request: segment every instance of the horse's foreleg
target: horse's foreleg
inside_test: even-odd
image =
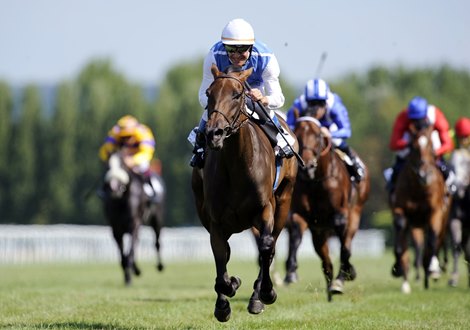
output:
[[[350,262],[352,247],[352,241],[354,236],[358,229],[359,225],[360,218],[358,210],[352,209],[350,213],[350,217],[347,225],[344,231],[341,227],[337,228],[337,234],[343,236],[338,236],[340,240],[341,246],[340,258],[341,262],[340,269],[338,274],[337,279],[343,283],[346,280],[351,281],[356,278],[356,272],[354,266]]]
[[[449,226],[451,239],[451,246],[453,261],[453,265],[451,277],[448,282],[449,285],[453,287],[457,286],[459,274],[458,273],[458,265],[459,257],[461,253],[462,235],[462,223],[459,219],[453,218],[450,222]]]
[[[407,225],[405,216],[402,214],[401,210],[394,210],[393,215],[393,222],[395,234],[394,248],[394,252],[396,261],[392,268],[392,275],[395,277],[403,277],[403,281],[401,289],[403,293],[407,294],[411,292],[411,288],[408,281],[409,261],[408,249],[407,234]]]
[[[118,230],[113,230],[113,236],[119,249],[121,261],[121,267],[123,271],[124,275],[125,284],[130,286],[131,282],[131,275],[129,269],[128,259],[127,256],[124,251],[123,237],[123,233],[116,231]]]
[[[423,261],[423,265],[425,268],[425,288],[428,288],[428,278],[430,277],[436,281],[441,275],[441,271],[438,258],[438,253],[439,249],[442,244],[443,237],[442,232],[445,228],[444,229],[443,213],[440,211],[435,211],[431,216],[430,223],[430,227],[428,233],[426,248],[424,255]]]
[[[320,258],[322,262],[322,268],[324,276],[326,281],[327,293],[327,297],[328,301],[332,301],[332,293],[339,293],[336,289],[332,290],[333,274],[333,265],[329,256],[329,252],[328,241],[326,233],[321,231],[317,231],[311,230],[313,245],[315,250],[317,254]]]
[[[230,304],[227,297],[233,297],[241,284],[241,280],[236,277],[229,277],[226,266],[228,261],[230,258],[230,247],[227,241],[229,237],[225,237],[216,226],[212,225],[210,237],[211,246],[214,257],[216,268],[216,276],[214,288],[217,294],[217,298],[215,306],[214,315],[219,322],[225,322],[230,319],[231,311]]]
[[[422,229],[420,228],[412,228],[411,231],[412,242],[414,246],[415,252],[414,266],[416,274],[415,277],[416,280],[419,280],[420,278],[421,267],[423,266],[423,262],[424,240],[424,233]]]

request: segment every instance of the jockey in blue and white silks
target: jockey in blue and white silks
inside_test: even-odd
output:
[[[296,118],[295,111],[299,112],[296,116],[301,117],[308,114],[318,119],[322,127],[327,128],[332,139],[333,144],[339,149],[348,155],[352,162],[352,168],[354,171],[356,180],[360,181],[364,175],[364,168],[359,158],[352,153],[347,143],[347,139],[351,137],[352,132],[348,112],[339,95],[330,91],[328,84],[321,79],[312,79],[307,82],[304,93],[297,98],[287,113],[287,123],[292,130],[296,127]]]
[[[253,72],[247,80],[252,89],[247,92],[247,107],[256,119],[257,113],[252,110],[260,110],[256,102],[261,102],[276,126],[280,129],[280,124],[273,110],[281,108],[284,104],[285,100],[279,81],[280,68],[276,56],[263,42],[255,41],[253,29],[250,24],[242,19],[234,19],[228,23],[222,32],[222,37],[209,51],[204,60],[203,67],[203,76],[199,91],[199,102],[203,108],[207,108],[207,100],[206,91],[214,79],[211,70],[212,64],[216,64],[220,71],[225,71],[229,66],[234,66],[242,70],[253,68]],[[204,131],[207,120],[207,110],[205,110],[200,121],[198,128],[189,135],[188,140],[196,146],[193,151],[194,155],[190,163],[191,166],[203,167],[204,151],[202,137],[200,133]],[[293,157],[293,152],[291,148],[296,139],[285,131],[282,138],[281,134],[276,135],[277,142],[276,155],[280,157]]]

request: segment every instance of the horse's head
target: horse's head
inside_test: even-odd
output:
[[[417,122],[413,122],[410,127],[410,132],[411,136],[410,147],[409,161],[413,170],[418,176],[422,184],[427,184],[431,176],[429,174],[432,170],[429,168],[434,168],[436,159],[434,153],[432,140],[433,126],[426,122],[419,121]]]
[[[238,130],[246,117],[244,112],[245,108],[245,82],[252,72],[252,68],[242,71],[234,71],[226,73],[220,72],[216,66],[212,65],[211,71],[215,79],[206,92],[208,99],[207,109],[208,113],[208,120],[205,132],[208,145],[211,148],[217,150],[221,149],[225,138]]]
[[[298,117],[294,132],[298,140],[301,156],[305,163],[305,167],[300,167],[298,175],[302,178],[312,180],[315,178],[315,174],[320,157],[328,153],[331,148],[331,140],[321,132],[321,123],[316,119],[309,116],[304,116],[299,118]]]
[[[130,176],[123,162],[122,157],[120,153],[114,153],[109,157],[108,164],[108,168],[105,174],[104,179],[105,185],[111,198],[122,198],[128,188],[130,181]]]

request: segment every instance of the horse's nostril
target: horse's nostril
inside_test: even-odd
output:
[[[224,132],[224,130],[219,128],[220,129],[215,130],[214,135],[215,136],[222,136]]]

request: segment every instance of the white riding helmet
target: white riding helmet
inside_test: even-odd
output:
[[[228,45],[253,45],[255,41],[254,31],[251,25],[243,19],[237,18],[239,19],[234,19],[229,22],[224,28],[222,32],[221,39],[222,43]]]

